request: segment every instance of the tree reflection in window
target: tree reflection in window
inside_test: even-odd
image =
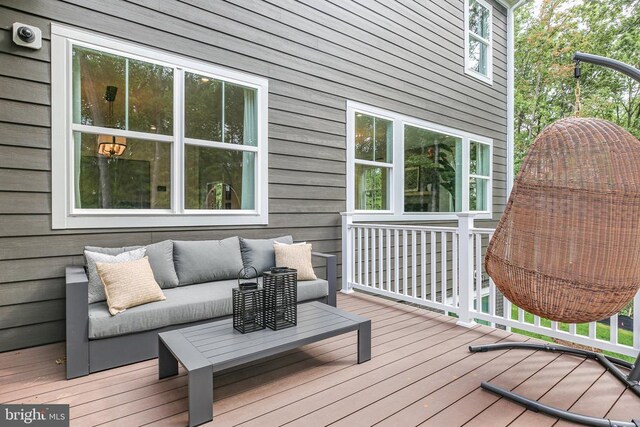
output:
[[[462,141],[460,138],[413,126],[405,125],[404,147],[405,199],[405,212],[454,212],[460,209],[461,187],[461,163],[459,159]]]

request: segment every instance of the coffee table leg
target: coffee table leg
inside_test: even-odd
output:
[[[367,361],[371,359],[371,321],[369,320],[365,322],[360,324],[358,330],[358,363],[362,363]]]
[[[213,420],[213,410],[212,406],[213,400],[213,372],[211,366],[205,366],[188,372],[188,394],[189,416],[189,426],[196,426],[207,422]]]
[[[159,342],[158,346],[159,350],[159,359],[158,363],[159,369],[159,378],[161,379],[178,374],[178,361],[168,349],[164,342],[159,337]]]

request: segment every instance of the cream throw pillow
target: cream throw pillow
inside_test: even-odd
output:
[[[311,259],[312,245],[304,243],[290,244],[275,243],[274,246],[276,265],[278,267],[289,267],[297,270],[297,279],[301,281],[317,279],[313,269]]]
[[[96,268],[104,286],[109,312],[114,315],[132,307],[151,302],[164,300],[166,299],[160,287],[155,279],[147,257],[141,259],[127,262],[115,263],[96,263]]]

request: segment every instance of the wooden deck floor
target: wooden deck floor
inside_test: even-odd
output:
[[[338,307],[371,318],[373,323],[372,360],[359,366],[356,362],[356,334],[352,333],[327,340],[222,374],[214,379],[214,425],[229,426],[238,424],[265,427],[278,425],[317,426],[332,424],[349,427],[374,425],[395,426],[427,425],[432,426],[537,426],[568,425],[552,418],[531,412],[478,388],[481,380],[487,380],[548,403],[595,416],[603,416],[628,421],[640,415],[640,401],[596,364],[571,356],[516,350],[469,354],[467,345],[512,340],[525,341],[524,337],[481,326],[469,329],[456,326],[455,320],[412,307],[360,294],[348,296],[339,295]],[[68,381],[64,379],[64,367],[54,362],[65,354],[63,344],[56,344],[0,354],[0,403],[63,403],[71,405],[72,425],[84,426],[102,424],[121,426],[151,425],[181,426],[187,423],[186,378],[183,370],[178,377],[159,381],[157,377],[157,361],[153,360],[119,368]]]

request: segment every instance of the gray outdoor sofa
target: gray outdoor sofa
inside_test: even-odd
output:
[[[272,252],[273,240],[292,243],[291,235],[276,239],[248,240],[236,237],[217,241],[166,241],[147,246],[146,253],[157,281],[163,289],[166,300],[146,304],[131,308],[114,316],[110,315],[105,301],[96,301],[86,266],[69,266],[66,270],[66,339],[67,375],[68,379],[107,369],[158,357],[158,333],[208,322],[212,319],[227,317],[232,314],[232,289],[238,285],[237,276],[238,268],[252,265],[262,272],[275,264]],[[323,279],[298,282],[298,302],[320,301],[336,307],[337,275],[335,255],[313,252],[314,257],[325,258]],[[90,251],[114,255],[141,247],[106,248],[86,247]]]

